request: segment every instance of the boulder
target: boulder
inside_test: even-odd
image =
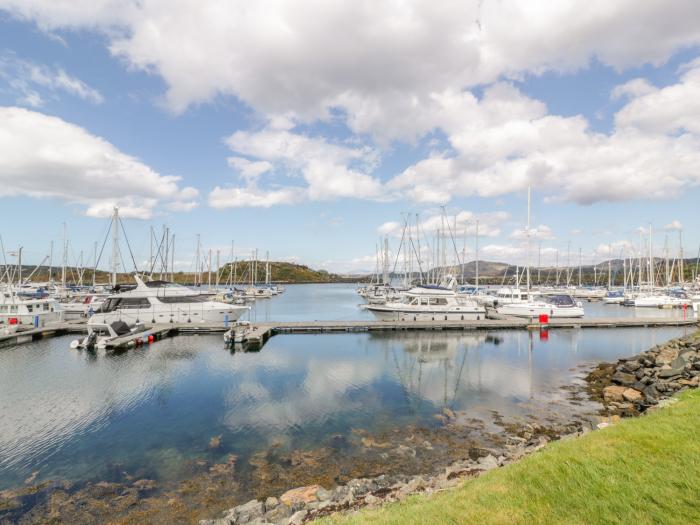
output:
[[[280,498],[280,500],[285,506],[292,507],[297,504],[301,504],[304,505],[313,502],[318,501],[317,493],[322,487],[319,485],[312,485],[308,486],[300,487],[285,492]]]
[[[614,385],[604,387],[603,392],[603,397],[604,401],[608,403],[613,402],[622,402],[624,399],[623,394],[627,389],[627,387]]]
[[[624,372],[617,370],[611,378],[612,382],[618,384],[626,386],[630,386],[635,383],[637,379],[635,375]]]
[[[675,368],[671,367],[672,368],[663,369],[658,373],[658,377],[663,379],[667,379],[679,376],[683,373],[684,367]]]
[[[288,521],[288,525],[301,525],[306,517],[308,513],[308,511],[304,510],[300,510],[291,516]]]
[[[225,517],[233,520],[238,525],[248,523],[258,518],[261,518],[264,514],[264,504],[257,500],[252,500],[245,504],[236,507]]]
[[[641,392],[635,389],[631,388],[627,388],[622,394],[623,398],[627,401],[633,403],[638,402],[642,402],[643,396]]]

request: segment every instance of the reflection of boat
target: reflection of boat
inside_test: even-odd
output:
[[[198,294],[186,287],[166,281],[152,281],[145,283],[136,275],[137,285],[135,289],[112,296],[105,301],[99,311],[92,316],[87,324],[102,325],[116,321],[131,323],[142,321],[155,323],[182,322],[199,322],[222,323],[236,321],[249,307],[216,301],[210,295]]]
[[[552,318],[575,318],[584,316],[584,311],[580,302],[575,302],[573,298],[569,295],[563,294],[555,295],[535,296],[532,301],[509,304],[499,307],[497,310],[499,314],[519,317],[532,318],[538,317],[541,315],[546,315]]]
[[[461,320],[478,320],[484,318],[486,313],[484,307],[477,304],[474,300],[465,298],[456,294],[451,286],[424,286],[416,286],[405,292],[403,301],[389,302],[382,304],[370,304],[365,307],[381,320],[417,321],[432,320],[454,321]]]

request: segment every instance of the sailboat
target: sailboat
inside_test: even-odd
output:
[[[584,311],[581,303],[575,301],[569,294],[553,294],[533,296],[531,292],[530,265],[531,207],[531,188],[528,184],[527,226],[526,279],[526,288],[528,300],[513,302],[509,304],[505,304],[497,308],[498,314],[518,317],[533,318],[546,315],[552,318],[575,318],[584,316]]]

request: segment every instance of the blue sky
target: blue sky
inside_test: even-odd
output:
[[[30,262],[40,262],[53,239],[59,252],[63,222],[67,223],[73,259],[82,250],[91,259],[94,241],[102,243],[112,205],[122,208],[131,244],[141,261],[148,256],[149,227],[167,224],[175,234],[178,268],[191,269],[197,233],[205,247],[227,254],[232,240],[239,258],[252,250],[336,271],[371,269],[375,243],[383,231],[395,241],[403,212],[420,213],[427,229],[436,224],[440,206],[459,218],[460,230],[480,219],[484,259],[522,262],[527,184],[533,185],[533,232],[551,262],[556,250],[584,250],[586,261],[606,259],[609,244],[616,256],[639,244],[638,227],[654,224],[655,250],[660,254],[667,236],[674,254],[681,228],[686,254],[695,256],[700,242],[697,219],[700,194],[700,13],[695,1],[650,2],[642,10],[626,0],[611,8],[595,2],[583,10],[572,1],[550,9],[547,2],[465,2],[436,9],[421,1],[372,4],[299,2],[294,9],[282,2],[208,2],[114,1],[56,3],[42,0],[0,0],[0,233],[8,251],[22,244]]]

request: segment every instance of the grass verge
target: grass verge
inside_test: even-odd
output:
[[[457,488],[430,496],[414,496],[400,502],[346,516],[334,515],[315,522],[323,525],[356,524],[542,524],[675,524],[700,523],[700,389],[681,393],[677,403],[639,418],[626,419],[611,427],[574,439],[551,443],[543,450],[506,467],[492,471],[478,478],[466,481]]]

